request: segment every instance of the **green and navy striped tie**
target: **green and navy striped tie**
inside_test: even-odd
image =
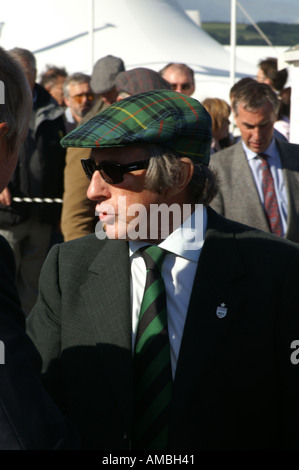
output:
[[[132,447],[136,449],[165,449],[167,441],[169,412],[172,390],[172,382],[169,339],[168,334],[165,284],[161,275],[162,264],[165,252],[157,246],[150,246],[141,252],[145,262],[147,271],[145,288],[141,306],[135,345],[134,368],[134,393],[135,397],[134,406],[134,421],[132,439]]]

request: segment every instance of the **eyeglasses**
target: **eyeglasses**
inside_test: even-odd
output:
[[[73,99],[78,103],[81,103],[83,101],[84,97],[88,100],[86,101],[93,101],[95,96],[93,93],[82,93],[77,95],[71,96],[69,97]]]
[[[116,162],[108,161],[103,161],[99,163],[95,163],[94,159],[81,159],[81,163],[84,171],[90,181],[95,171],[99,171],[102,177],[107,183],[112,184],[117,184],[123,182],[123,175],[128,172],[136,171],[140,169],[147,169],[148,167],[149,159],[147,160],[140,161],[127,164],[121,164]]]
[[[181,86],[182,90],[186,90],[190,89],[193,85],[193,83],[182,83]],[[176,90],[177,87],[180,86],[180,85],[175,83],[171,83],[171,86],[173,90]]]

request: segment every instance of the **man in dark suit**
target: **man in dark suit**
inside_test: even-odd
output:
[[[234,145],[211,156],[211,168],[217,171],[220,181],[218,193],[211,204],[212,208],[226,217],[268,232],[273,231],[267,214],[263,184],[262,155],[266,155],[274,184],[274,189],[277,201],[281,228],[279,235],[295,242],[299,243],[299,145],[289,143],[273,137],[274,126],[279,108],[279,101],[275,93],[268,85],[252,81],[241,87],[234,97],[233,104],[234,115],[241,134],[241,140]]]
[[[13,253],[7,241],[1,235],[0,240],[0,450],[36,450],[73,449],[77,447],[78,441],[76,434],[73,429],[65,419],[43,387],[40,374],[41,362],[39,354],[25,332],[25,316],[21,309],[19,298],[15,284],[15,262]],[[6,187],[16,165],[20,147],[26,135],[32,106],[32,96],[25,75],[18,65],[4,50],[0,48],[0,83],[4,98],[0,104],[0,162],[1,166],[0,185],[0,192]]]
[[[28,332],[43,357],[45,383],[54,399],[80,430],[84,449],[162,449],[176,450],[299,449],[299,376],[295,348],[299,330],[298,300],[297,296],[299,248],[295,243],[223,218],[208,206],[216,191],[216,179],[208,167],[211,139],[211,117],[197,100],[173,91],[159,90],[131,96],[110,107],[63,138],[62,146],[91,148],[90,158],[81,162],[90,181],[88,196],[95,202],[100,221],[96,233],[53,247],[42,269],[39,298],[28,320]],[[147,265],[147,276],[143,251],[166,253],[163,263],[156,258],[155,274],[162,269],[166,289],[167,325],[153,313],[157,303],[149,299],[149,293],[154,294],[154,285],[147,282],[153,267]],[[159,312],[164,312],[163,291],[159,280]],[[161,345],[165,348],[155,361],[152,347]],[[153,341],[148,345],[144,338],[144,352],[140,342],[149,331]],[[146,277],[145,297],[149,303],[145,312],[142,299]],[[141,393],[139,387],[143,377],[147,380]],[[137,402],[143,391],[147,394],[145,400]],[[163,420],[164,426],[160,435],[157,429]],[[171,379],[163,374],[169,366]]]

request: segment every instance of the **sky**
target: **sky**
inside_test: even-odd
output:
[[[286,23],[299,23],[299,0],[239,0],[238,2],[255,22],[264,21],[272,21]],[[178,0],[179,3],[187,9],[191,9],[199,10],[202,23],[203,22],[216,21],[230,22],[230,10],[231,0]],[[241,9],[237,7],[237,21],[240,23],[248,23],[249,21],[243,13]]]

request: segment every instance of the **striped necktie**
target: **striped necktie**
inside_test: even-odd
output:
[[[147,271],[145,288],[141,305],[135,345],[134,366],[134,420],[132,436],[132,447],[136,449],[165,449],[167,441],[169,411],[172,389],[172,381],[170,355],[170,349],[167,322],[166,295],[164,282],[161,273],[162,264],[165,252],[157,246],[150,246],[141,252],[145,262]]]
[[[258,155],[261,161],[262,177],[262,186],[264,197],[264,206],[265,210],[268,220],[271,232],[279,236],[282,236],[282,225],[279,210],[278,203],[275,191],[274,182],[272,174],[267,159],[269,155],[263,154]]]

